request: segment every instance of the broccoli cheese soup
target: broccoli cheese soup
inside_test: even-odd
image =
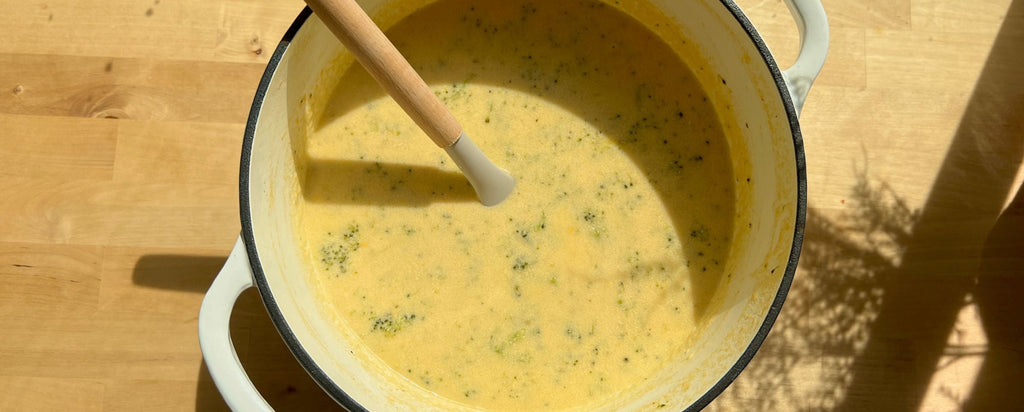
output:
[[[585,407],[628,393],[683,356],[719,283],[732,236],[733,178],[728,149],[716,114],[697,80],[672,49],[638,22],[614,8],[589,0],[547,2],[442,0],[418,10],[386,32],[487,155],[516,178],[515,192],[499,206],[483,207],[455,165],[414,124],[361,67],[344,58],[338,85],[317,111],[316,125],[301,146],[306,166],[295,224],[324,313],[358,336],[368,353],[421,388],[472,407],[510,410]]]

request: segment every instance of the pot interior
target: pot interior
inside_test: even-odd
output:
[[[674,410],[706,404],[729,383],[756,352],[779,310],[795,268],[802,228],[803,193],[802,148],[794,116],[776,67],[750,26],[731,2],[715,0],[681,2],[637,0],[610,4],[635,17],[664,40],[690,67],[714,105],[728,142],[735,182],[735,214],[731,246],[723,277],[706,309],[707,322],[684,359],[651,381],[657,382],[606,406],[607,410],[640,409],[664,406]],[[306,177],[304,138],[313,132],[316,102],[331,89],[351,59],[324,25],[307,11],[302,14],[273,57],[254,104],[243,153],[242,180],[243,229],[260,291],[275,324],[301,363],[330,395],[351,409],[462,409],[461,405],[435,395],[399,378],[385,364],[360,355],[363,350],[351,331],[339,330],[317,303],[292,226],[292,216],[301,197],[300,180]],[[424,0],[359,2],[382,27],[388,27],[430,2]]]

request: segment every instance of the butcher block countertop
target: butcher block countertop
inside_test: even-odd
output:
[[[0,26],[0,411],[142,411],[227,409],[201,360],[196,319],[203,296],[239,234],[238,167],[244,124],[257,83],[271,54],[304,3],[289,0],[0,0],[5,15]],[[708,409],[716,411],[848,410],[853,411],[996,411],[1024,409],[1024,194],[1020,193],[1024,152],[1024,0],[826,0],[832,30],[830,56],[800,118],[806,150],[809,201],[806,234],[797,277],[777,323],[759,352],[739,378]],[[257,387],[277,410],[320,410],[337,407],[300,368],[273,327],[257,294],[249,289],[234,308],[231,332],[238,354]],[[795,59],[798,32],[781,0],[741,0],[742,6],[784,66]]]

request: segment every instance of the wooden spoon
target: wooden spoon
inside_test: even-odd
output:
[[[487,206],[497,205],[509,195],[514,187],[514,180],[508,173],[494,165],[469,138],[459,123],[383,33],[354,0],[306,0],[307,4],[373,77],[432,140],[438,146],[444,149],[466,176],[473,187],[480,201]]]

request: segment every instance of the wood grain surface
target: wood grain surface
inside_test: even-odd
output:
[[[300,0],[0,0],[4,13],[0,41],[0,411],[226,410],[201,360],[197,337],[199,303],[238,235],[237,170],[244,122],[259,78],[274,47],[303,5]],[[808,224],[800,268],[778,323],[749,367],[708,409],[716,411],[841,410],[1003,411],[1024,409],[1024,199],[1021,189],[1024,139],[1024,0],[825,0],[832,27],[831,54],[800,118],[806,145],[809,198]],[[298,366],[272,326],[257,295],[248,290],[234,309],[232,333],[239,355],[258,388],[278,410],[324,410],[337,407]],[[781,0],[739,0],[783,65],[794,60],[798,34]]]

